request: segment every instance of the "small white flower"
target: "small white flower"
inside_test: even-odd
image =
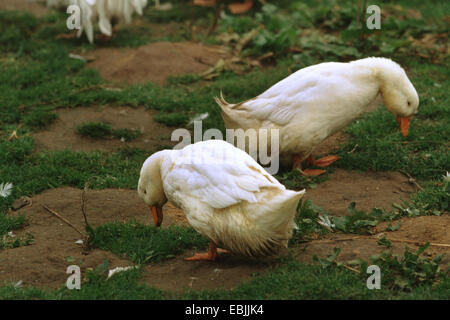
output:
[[[195,124],[193,123],[196,121],[200,121],[204,120],[209,117],[209,113],[207,112],[205,113],[203,113],[196,116],[191,119],[190,120],[188,124],[189,125]]]
[[[444,182],[449,183],[450,181],[450,175],[448,171],[447,170],[446,175],[443,175],[443,178]]]
[[[325,216],[319,215],[319,220],[316,222],[319,224],[330,230],[333,230],[335,228],[335,224],[332,223],[329,217],[330,216]]]
[[[11,183],[4,183],[0,184],[0,197],[6,198],[7,197],[12,194],[13,184]]]

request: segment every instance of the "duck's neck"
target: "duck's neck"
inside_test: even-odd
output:
[[[149,161],[145,165],[145,181],[151,184],[152,194],[153,200],[161,205],[162,205],[167,201],[163,185],[161,171],[164,160],[165,151],[161,151],[152,155],[147,161]]]
[[[371,71],[371,75],[372,79],[376,82],[379,88],[380,93],[383,93],[387,88],[392,81],[388,81],[392,78],[393,73],[400,71],[401,68],[398,64],[391,60],[386,58],[370,57],[351,62],[353,64],[367,68]]]

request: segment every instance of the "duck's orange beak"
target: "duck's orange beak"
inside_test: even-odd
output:
[[[163,214],[162,207],[156,206],[151,206],[151,210],[155,226],[160,227],[162,223],[163,219]]]
[[[405,138],[407,136],[409,128],[411,116],[407,117],[405,117],[397,116],[397,121],[400,126],[402,134]]]

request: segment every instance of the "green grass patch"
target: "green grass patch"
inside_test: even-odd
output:
[[[160,228],[153,226],[147,226],[132,220],[126,223],[109,223],[95,228],[90,236],[90,244],[91,246],[114,252],[118,255],[125,256],[133,262],[140,264],[151,262],[156,262],[171,258],[187,249],[196,248],[203,249],[207,247],[208,241],[191,228],[178,226],[171,226],[167,228]]]
[[[46,127],[58,118],[57,114],[52,112],[47,112],[38,109],[38,110],[32,112],[23,117],[23,123],[27,126],[34,130],[38,130]]]
[[[113,138],[118,139],[123,139],[126,141],[130,141],[134,140],[138,138],[140,134],[140,130],[129,129],[125,128],[115,129],[112,128],[111,124],[104,122],[88,122],[77,126],[77,133],[82,136],[91,138],[96,139],[109,139]]]
[[[8,249],[16,248],[22,246],[26,246],[32,244],[34,241],[34,236],[30,233],[26,233],[25,236],[17,236],[13,234],[9,234],[3,235],[0,239],[0,250],[3,249]]]
[[[22,228],[23,227],[27,224],[27,220],[24,215],[20,215],[17,217],[10,217],[5,214],[1,213],[0,214],[0,237],[4,236],[6,234],[10,231]]]

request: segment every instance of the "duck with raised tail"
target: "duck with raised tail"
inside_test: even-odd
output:
[[[161,225],[163,217],[162,206],[168,201],[183,210],[190,225],[198,232],[210,240],[208,253],[195,255],[185,260],[213,260],[218,256],[217,247],[223,248],[233,254],[252,257],[270,255],[287,246],[295,225],[294,219],[298,203],[305,191],[299,192],[288,190],[267,172],[247,153],[222,140],[210,140],[189,145],[179,150],[163,150],[152,155],[143,164],[138,185],[139,196],[150,206],[156,226]]]
[[[402,67],[390,59],[370,57],[346,63],[327,62],[303,68],[277,83],[258,96],[249,100],[234,104],[227,103],[222,95],[216,101],[222,109],[222,115],[227,129],[279,129],[280,155],[292,163],[294,168],[302,169],[302,162],[307,159],[308,163],[324,168],[337,160],[337,156],[328,156],[317,160],[311,155],[315,147],[328,137],[344,128],[366,111],[375,99],[380,94],[387,109],[396,116],[403,135],[407,135],[411,116],[418,112],[419,100],[418,94]],[[325,170],[307,169],[302,171],[306,175],[320,175]]]

